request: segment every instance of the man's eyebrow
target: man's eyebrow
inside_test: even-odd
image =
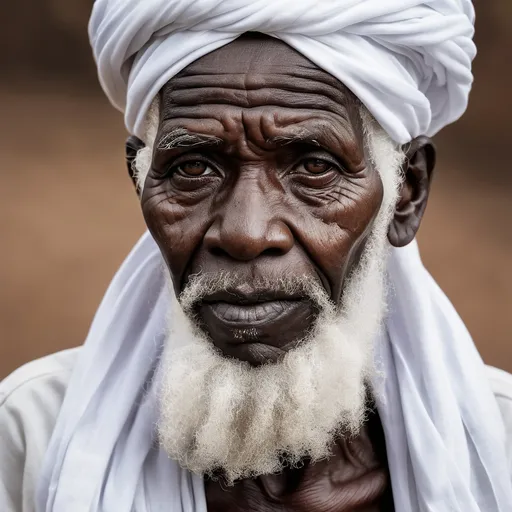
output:
[[[215,146],[223,144],[224,141],[222,139],[212,135],[191,133],[182,128],[177,128],[165,134],[158,142],[156,146],[156,150],[166,150],[178,148],[184,148],[200,146]]]
[[[304,127],[294,130],[288,134],[284,133],[267,139],[266,143],[278,146],[284,146],[294,144],[306,144],[324,149],[330,151],[329,142],[332,142],[335,135],[323,127],[317,127],[313,131]]]
[[[273,145],[279,146],[283,146],[291,144],[304,143],[314,145],[320,147],[323,145],[319,142],[319,137],[311,133],[306,133],[301,134],[281,135],[269,138],[266,142]]]
[[[313,131],[306,129],[288,134],[283,134],[267,139],[266,142],[276,146],[283,146],[297,144],[303,144],[313,146],[324,150],[335,155],[349,165],[352,159],[354,159],[355,165],[358,166],[358,156],[353,156],[355,147],[357,147],[357,142],[354,140],[345,141],[343,137],[339,138],[333,133],[321,128]]]

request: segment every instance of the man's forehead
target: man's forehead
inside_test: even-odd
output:
[[[247,33],[228,44],[208,54],[193,62],[163,87],[162,92],[164,100],[170,91],[187,87],[199,87],[203,81],[208,86],[214,81],[219,86],[250,89],[264,86],[289,88],[290,93],[305,90],[317,90],[342,104],[356,102],[355,96],[338,80],[281,40],[260,33]]]
[[[183,128],[190,134],[194,133],[222,138],[229,144],[244,145],[246,139],[263,148],[268,141],[286,138],[314,140],[316,144],[332,149],[355,148],[361,143],[361,130],[358,111],[358,103],[353,94],[340,82],[282,41],[259,34],[246,34],[227,45],[197,60],[168,82],[162,91],[160,134],[167,140],[167,134]],[[353,151],[356,156],[360,161],[359,151]]]

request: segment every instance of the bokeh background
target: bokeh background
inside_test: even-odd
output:
[[[86,24],[93,0],[18,0],[3,6],[0,36],[0,174],[0,379],[24,362],[54,351],[83,343],[94,312],[114,272],[145,228],[135,195],[127,175],[123,154],[125,134],[121,115],[109,106],[98,86],[86,35]],[[486,362],[512,371],[512,187],[511,157],[512,73],[512,3],[508,0],[476,0],[479,55],[475,64],[476,81],[467,115],[437,137],[439,163],[426,218],[419,236],[424,262],[455,305],[472,334]]]

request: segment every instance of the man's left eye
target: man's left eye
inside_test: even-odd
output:
[[[196,161],[190,161],[182,163],[176,166],[176,170],[183,175],[189,177],[198,177],[207,175],[212,173],[213,171],[210,166],[206,163],[197,159]]]
[[[309,173],[319,175],[317,174],[322,174],[332,169],[333,165],[329,162],[325,160],[321,159],[313,158],[303,160],[302,164],[305,170]]]

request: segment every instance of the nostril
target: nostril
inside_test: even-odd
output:
[[[216,246],[210,248],[210,252],[213,256],[220,257],[224,257],[228,256],[228,254],[225,250],[220,247]]]
[[[243,256],[241,251],[232,252],[222,248],[216,245],[210,248],[209,249],[210,254],[215,257],[222,258],[247,259],[251,259],[255,257],[262,256],[272,256],[270,257],[282,256],[286,252],[279,248],[275,247],[268,248],[262,251],[256,251],[248,257],[248,255],[244,253]]]
[[[282,250],[282,249],[275,247],[273,248],[269,248],[264,250],[261,254],[263,256],[279,256],[283,255],[285,251]]]

